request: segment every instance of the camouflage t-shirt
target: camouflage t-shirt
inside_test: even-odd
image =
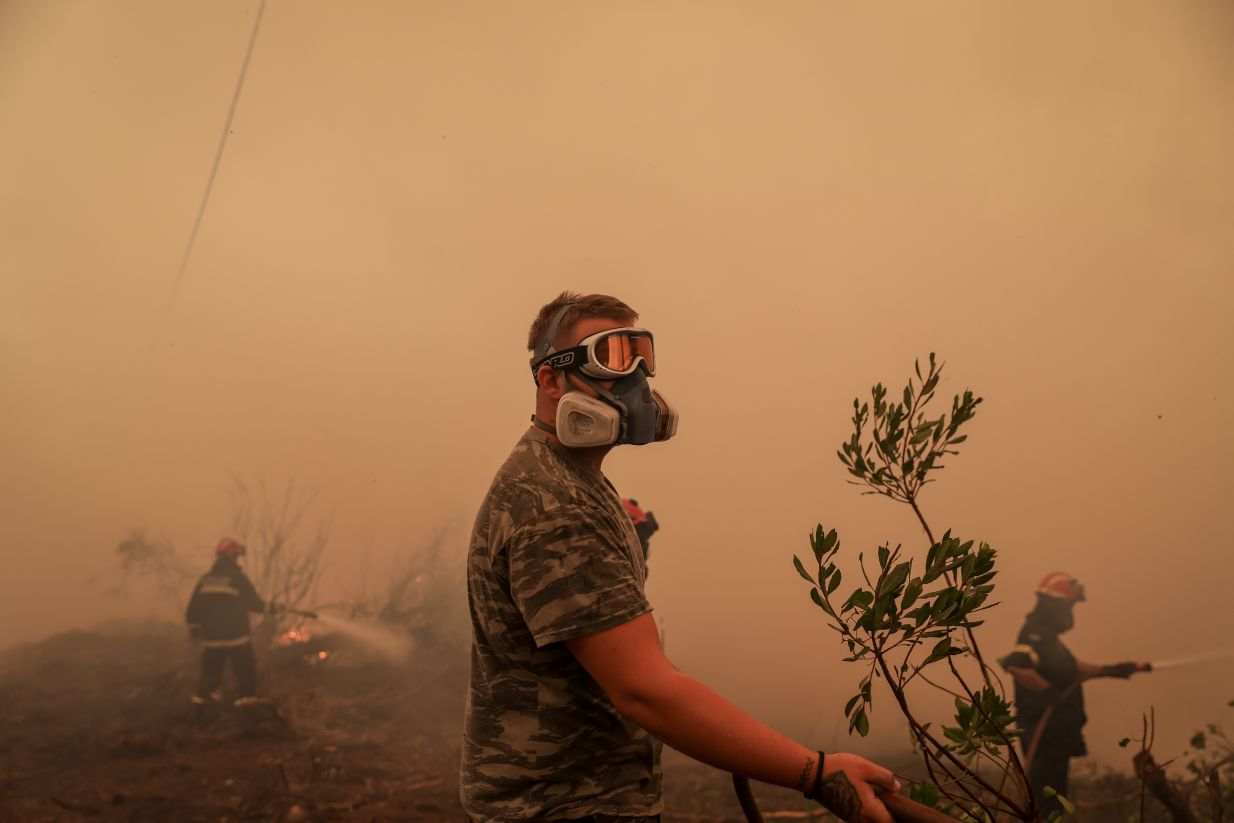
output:
[[[613,628],[651,610],[644,594],[645,568],[640,543],[613,487],[572,460],[566,449],[552,443],[534,427],[524,435],[498,473],[476,519],[469,552],[468,587],[473,633],[470,688],[465,718],[460,789],[463,806],[475,821],[560,820],[594,815],[654,816],[662,811],[660,742],[618,713],[611,701],[561,641]]]

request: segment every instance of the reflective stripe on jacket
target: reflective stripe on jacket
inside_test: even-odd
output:
[[[189,625],[200,627],[200,635],[206,648],[236,646],[249,642],[250,632],[248,613],[265,611],[265,604],[247,577],[235,561],[221,556],[208,573],[199,580],[190,599],[185,617]]]

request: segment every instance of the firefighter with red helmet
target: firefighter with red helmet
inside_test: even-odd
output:
[[[1043,790],[1048,787],[1065,796],[1068,789],[1068,770],[1070,758],[1088,754],[1082,731],[1086,721],[1081,681],[1095,677],[1129,678],[1134,672],[1151,670],[1151,664],[1131,662],[1101,665],[1078,660],[1058,637],[1074,626],[1074,605],[1085,600],[1084,586],[1065,572],[1053,572],[1044,577],[1036,591],[1036,606],[1028,615],[1011,653],[999,661],[1014,679],[1017,722],[1022,732],[1021,742],[1026,758],[1029,779],[1038,813],[1043,820],[1061,806],[1055,797],[1047,797]]]
[[[221,683],[226,665],[230,662],[237,684],[236,706],[256,701],[256,660],[250,633],[249,612],[266,612],[267,606],[239,565],[239,557],[246,553],[246,547],[230,537],[225,537],[217,544],[215,564],[196,584],[187,608],[186,616],[191,636],[203,645],[201,677],[192,702],[203,705],[214,696]]]

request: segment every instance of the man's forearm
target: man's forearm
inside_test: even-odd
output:
[[[691,677],[675,671],[659,678],[657,682],[621,698],[617,705],[619,711],[676,750],[712,766],[759,781],[805,791],[817,770],[817,754],[749,716],[720,695]]]
[[[1050,690],[1051,684],[1039,673],[1034,669],[1030,669],[1018,667],[1007,667],[1007,671],[1011,674],[1016,683],[1035,692],[1041,693]]]
[[[673,747],[698,760],[748,778],[801,790],[847,820],[863,819],[875,823],[891,823],[891,819],[877,795],[877,791],[898,791],[899,785],[890,771],[853,754],[839,753],[828,755],[821,770],[816,754],[752,718],[706,686],[678,671],[663,655],[654,620],[649,613],[610,629],[565,641],[568,648],[605,691],[619,712]]]

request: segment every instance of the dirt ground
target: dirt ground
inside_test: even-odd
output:
[[[185,639],[182,627],[145,624],[69,633],[0,653],[0,821],[124,820],[129,821],[464,821],[457,797],[457,768],[466,672],[466,654],[413,655],[410,663],[396,666],[328,640],[272,650],[260,655],[261,688],[272,704],[247,710],[214,708],[198,717],[189,702],[198,670],[198,651]],[[742,820],[727,777],[671,754],[665,764],[674,775],[667,800],[677,811],[665,820]],[[767,808],[811,809],[799,797],[771,789]],[[314,663],[317,653],[328,649],[328,658]]]
[[[346,660],[346,649],[313,666],[316,648],[278,648],[260,656],[262,690],[273,703],[244,711],[215,709],[197,717],[189,703],[198,670],[198,653],[178,627],[147,626],[125,631],[70,633],[11,650],[0,659],[0,821],[31,821],[98,819],[155,821],[320,820],[456,820],[460,818],[455,794],[456,728],[462,709],[462,691],[444,685],[460,683],[459,660],[391,666],[376,660]]]
[[[328,637],[268,651],[260,656],[262,690],[272,703],[243,711],[218,708],[196,715],[189,701],[197,677],[198,653],[179,626],[144,623],[62,635],[0,653],[0,823],[103,820],[146,821],[464,821],[457,797],[457,767],[467,665],[463,649],[413,654],[410,663],[392,665]],[[665,750],[665,823],[743,822],[728,776]],[[1128,820],[1130,782],[1110,775],[1091,778],[1077,796],[1083,802],[1079,820]],[[756,793],[769,819],[823,819],[818,809],[793,792],[758,785]]]

